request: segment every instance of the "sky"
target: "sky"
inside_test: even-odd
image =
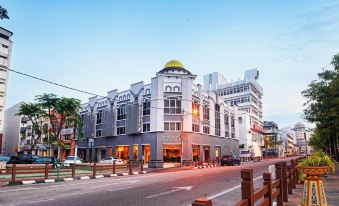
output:
[[[158,71],[171,59],[176,59],[182,62],[185,68],[198,76],[196,82],[202,84],[202,75],[216,71],[223,73],[226,78],[235,80],[243,78],[245,69],[258,68],[260,72],[259,82],[264,90],[263,102],[264,120],[277,122],[280,127],[293,126],[298,121],[302,121],[303,104],[306,100],[300,95],[311,81],[317,79],[317,74],[323,68],[331,69],[331,58],[339,51],[339,1],[327,0],[244,1],[162,0],[158,1],[146,0],[124,1],[112,0],[63,0],[55,1],[33,0],[0,0],[0,5],[8,10],[10,20],[0,20],[0,26],[13,32],[13,46],[11,64],[12,69],[100,95],[106,95],[108,91],[115,89],[121,91],[129,89],[129,85],[143,80],[147,85]],[[54,93],[59,96],[74,97],[86,102],[90,96],[34,80],[14,73],[10,73],[6,106],[7,108],[21,101],[34,101],[34,96],[44,93]]]

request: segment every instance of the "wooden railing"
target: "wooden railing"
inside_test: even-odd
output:
[[[7,182],[14,183],[20,180],[45,180],[50,178],[54,178],[57,180],[61,178],[73,178],[83,176],[91,176],[117,174],[117,170],[121,173],[128,173],[133,174],[133,172],[143,172],[144,161],[131,160],[126,164],[121,165],[117,165],[115,160],[112,164],[96,164],[98,163],[90,164],[73,164],[69,167],[53,168],[53,164],[32,164],[28,165],[12,164],[7,165],[6,169],[0,169],[0,182]]]
[[[276,179],[273,181],[271,173],[263,173],[263,186],[255,190],[254,191],[254,186],[253,169],[241,169],[241,176],[242,180],[241,185],[241,200],[234,205],[237,206],[252,206],[256,205],[261,206],[272,206],[274,201],[276,201],[278,206],[282,206],[284,202],[288,202],[288,194],[292,194],[294,188],[296,188],[297,178],[297,168],[296,170],[297,163],[297,159],[292,159],[287,167],[287,162],[280,162],[275,164],[275,173]],[[200,202],[198,204],[195,200],[191,206],[197,206],[208,205],[206,204],[202,203],[202,198],[199,198]],[[203,199],[210,205],[212,205],[212,201],[207,199]]]

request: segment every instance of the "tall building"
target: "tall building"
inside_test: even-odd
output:
[[[307,143],[309,140],[311,136],[312,132],[310,129],[306,128],[305,124],[301,122],[297,122],[294,127],[295,136],[296,140],[296,144],[298,149],[298,153],[301,154],[309,154],[312,149],[312,148],[307,145]]]
[[[295,134],[294,130],[290,127],[286,127],[279,130],[280,135],[284,141],[284,143],[286,147],[286,155],[288,156],[295,155],[296,153],[296,147]]]
[[[226,102],[232,106],[236,105],[240,111],[244,111],[248,113],[250,117],[250,127],[252,139],[253,142],[257,142],[260,146],[264,145],[263,137],[262,133],[264,132],[263,127],[263,119],[262,100],[263,90],[257,81],[259,77],[259,71],[256,69],[246,70],[245,73],[244,79],[235,81],[229,81],[221,74],[217,72],[205,75],[204,76],[204,89],[214,91]],[[245,138],[244,136],[239,138]]]
[[[79,112],[81,116],[83,125],[83,139],[78,142],[78,156],[89,161],[99,160],[105,157],[115,157],[123,159],[143,159],[147,162],[149,167],[162,167],[164,162],[181,162],[189,164],[196,160],[207,161],[220,158],[226,154],[238,153],[239,142],[238,113],[237,107],[226,102],[214,92],[203,90],[202,86],[194,83],[196,76],[189,71],[178,61],[172,59],[151,80],[151,84],[146,84],[142,81],[131,85],[129,90],[119,92],[115,90],[110,91],[105,98],[91,97],[87,103],[83,104]]]
[[[7,68],[11,67],[10,66],[11,52],[12,48],[12,44],[11,37],[13,33],[1,27],[0,28],[0,154],[4,153],[3,152],[4,142],[3,134],[4,120],[4,113],[6,97],[7,87],[8,76],[8,72]]]

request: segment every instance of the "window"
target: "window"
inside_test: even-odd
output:
[[[126,119],[126,105],[121,105],[118,109],[117,121],[118,120],[122,120]]]
[[[2,47],[7,48],[8,48],[8,46],[3,44],[2,43]]]
[[[203,119],[205,120],[209,120],[209,115],[210,109],[209,111],[209,106],[207,105],[208,106],[204,106],[203,109]]]
[[[99,129],[97,130],[96,131],[96,137],[101,137],[102,135],[102,131],[103,130]]]
[[[232,130],[235,126],[235,119],[233,115],[231,118],[231,124]]]
[[[192,131],[195,132],[200,132],[200,125],[198,124],[192,124]]]
[[[199,117],[199,110],[200,112],[199,107],[200,107],[199,103],[193,101],[192,104],[192,116],[195,117]]]
[[[149,132],[150,130],[150,123],[144,123],[143,126],[143,132]]]
[[[150,115],[150,101],[146,100],[145,101],[144,103],[143,101],[143,116],[147,116]]]
[[[101,124],[102,122],[102,117],[103,111],[102,110],[98,110],[98,113],[96,115],[96,124]]]
[[[238,120],[239,124],[242,124],[242,117],[238,117]]]
[[[177,99],[179,98],[172,98],[174,97],[166,99],[164,101],[164,113],[167,114],[181,114],[181,100]]]
[[[125,134],[125,127],[117,127],[117,135]]]
[[[220,107],[217,103],[215,106],[215,134],[216,136],[220,136]]]
[[[225,137],[229,137],[229,116],[226,112],[224,115],[225,132]]]
[[[164,122],[164,130],[167,131],[180,131],[182,130],[181,126],[181,122]]]
[[[203,133],[208,134],[210,134],[210,128],[207,126],[203,126]]]

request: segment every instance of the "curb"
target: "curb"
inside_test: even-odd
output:
[[[215,166],[211,165],[206,165],[208,166],[202,166],[194,167],[194,169],[202,169],[207,168],[220,167],[220,165],[213,165]]]
[[[133,175],[146,174],[151,172],[149,171],[138,171],[140,172],[125,173],[109,174],[93,176],[83,176],[81,177],[77,176],[73,178],[65,178],[55,179],[37,180],[28,180],[13,182],[3,182],[5,183],[4,186],[26,185],[33,184],[49,183],[64,182],[80,180],[98,179],[102,178],[111,177],[124,176]]]

